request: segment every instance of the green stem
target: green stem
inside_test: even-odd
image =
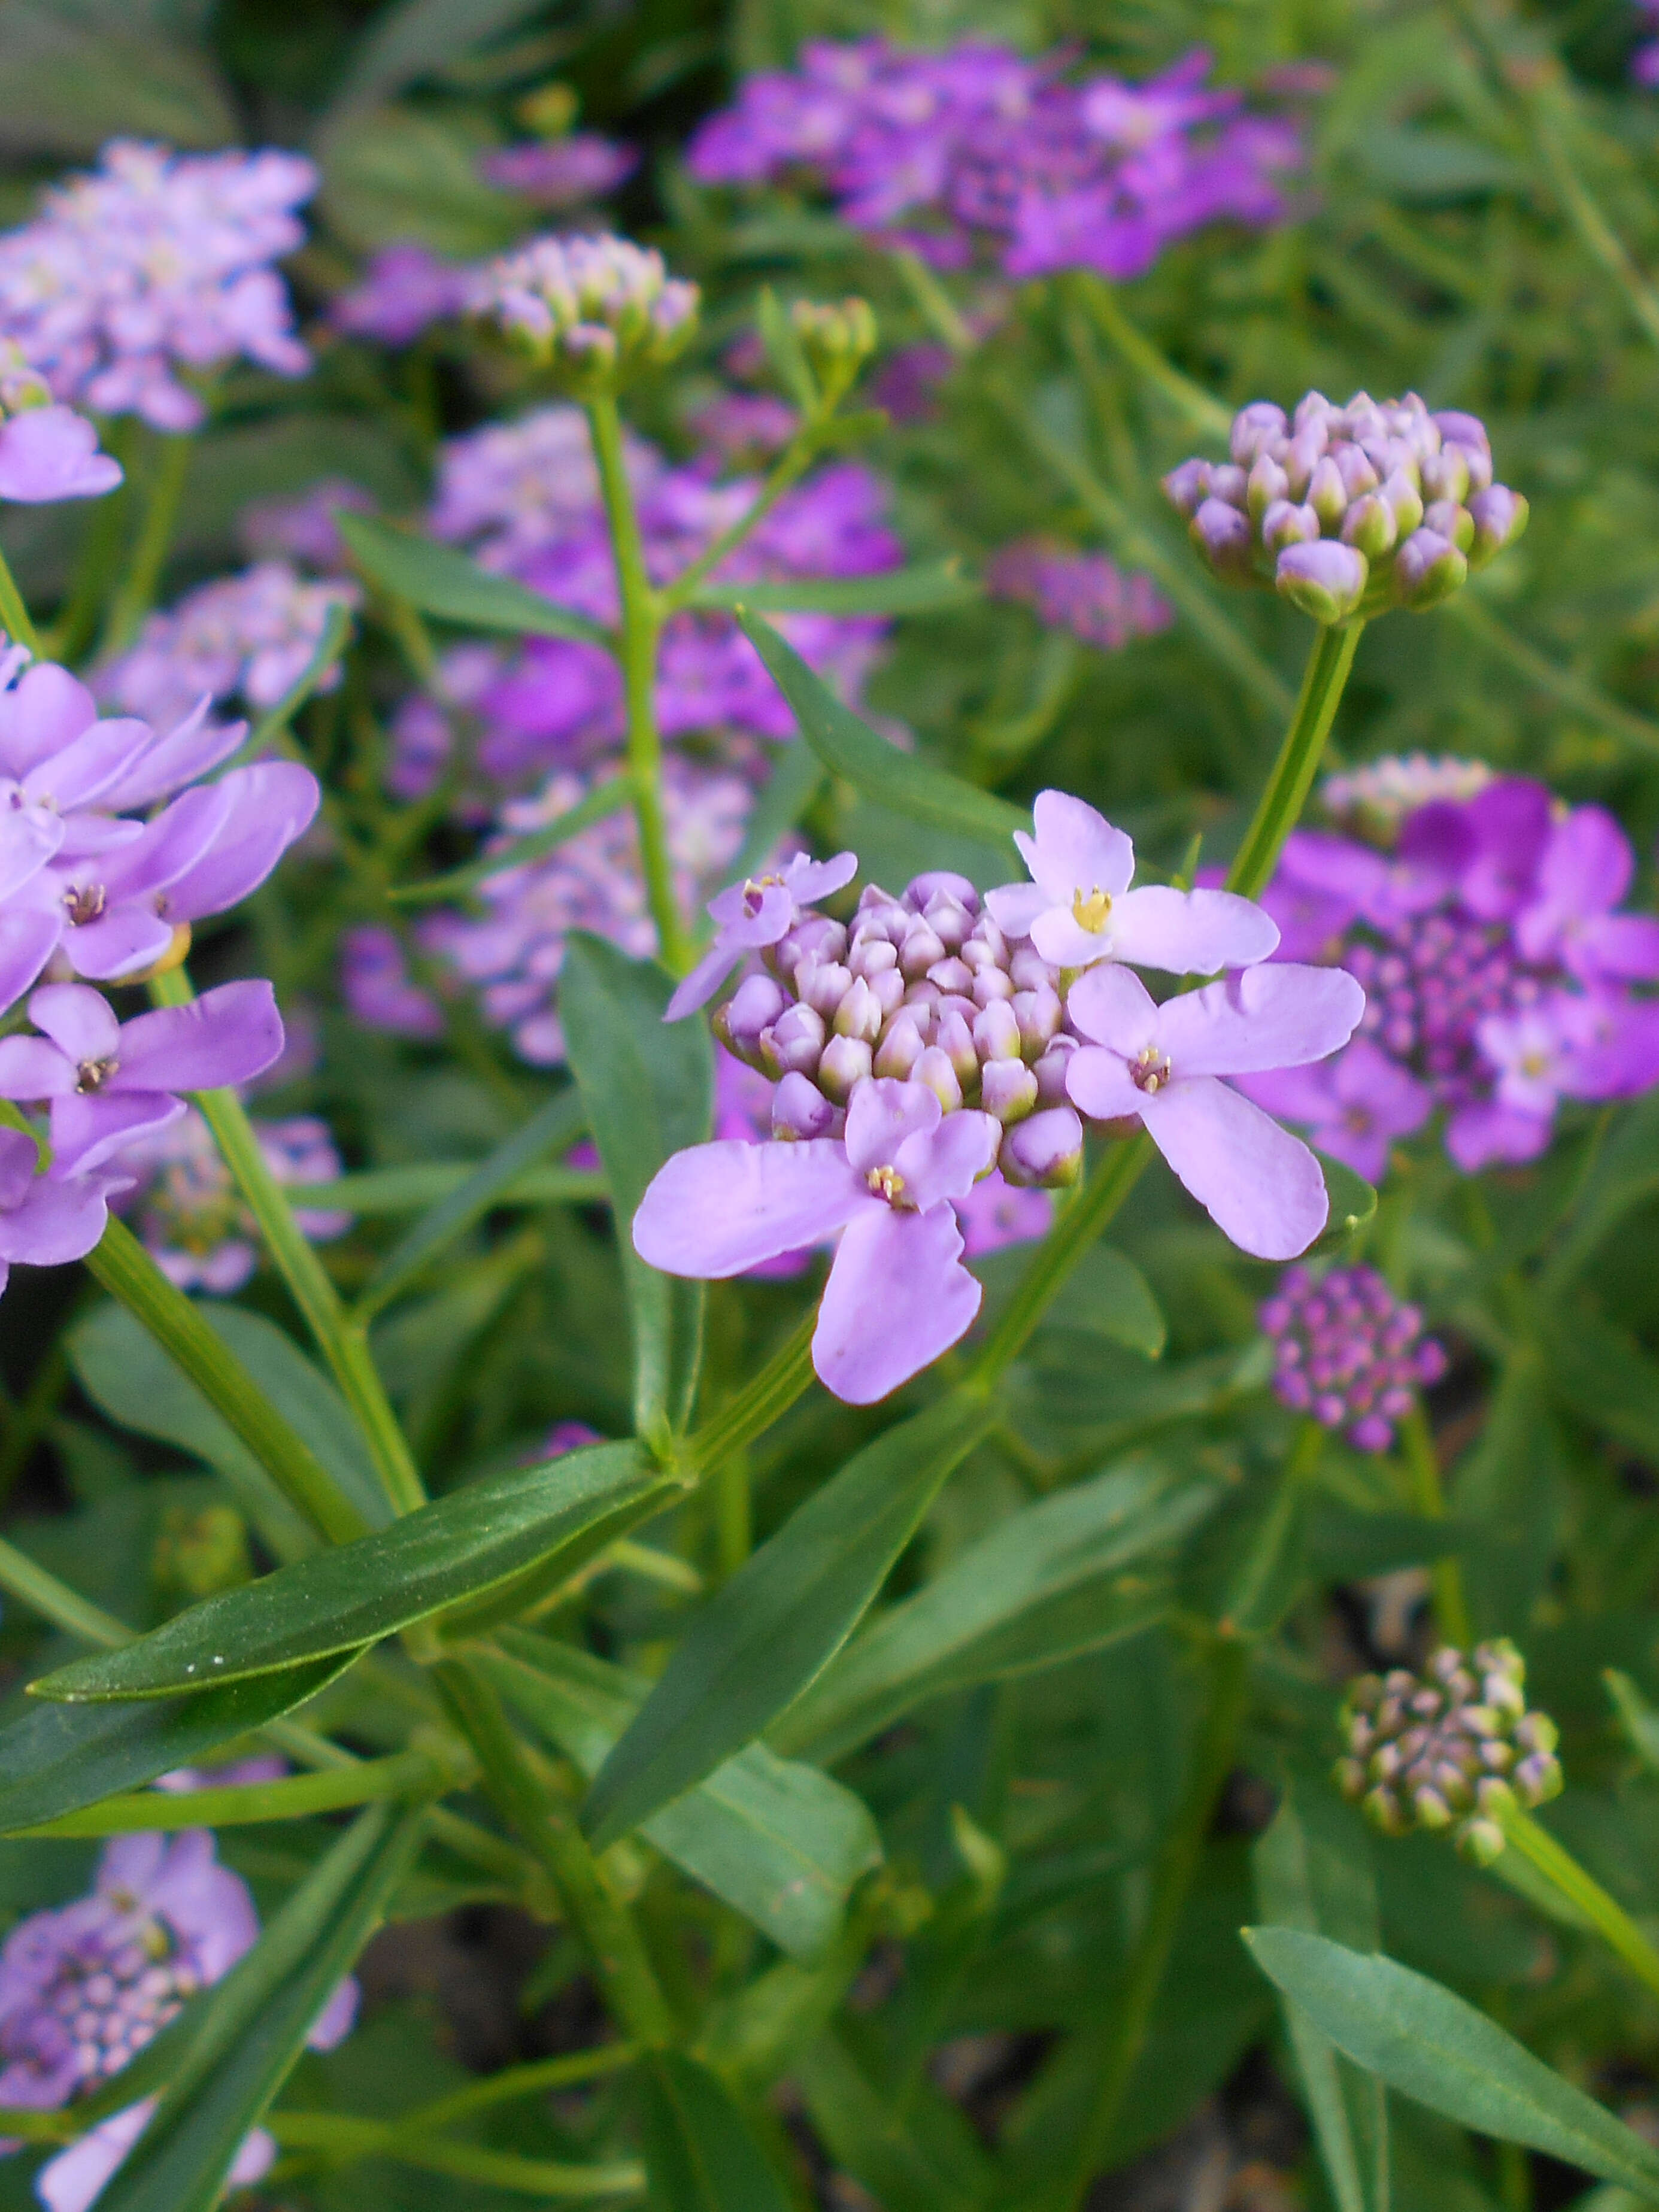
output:
[[[1413,1500],[1419,1513],[1427,1519],[1445,1519],[1447,1511],[1438,1459],[1431,1430],[1420,1402],[1415,1402],[1398,1426],[1401,1444],[1412,1482]],[[1436,1561],[1430,1571],[1436,1620],[1442,1640],[1466,1650],[1473,1643],[1473,1632],[1459,1560],[1449,1556]]]
[[[0,1589],[51,1624],[95,1646],[113,1650],[133,1640],[134,1632],[71,1589],[9,1543],[0,1540]]]
[[[1659,755],[1659,725],[1607,696],[1595,685],[1571,670],[1561,667],[1539,652],[1510,627],[1499,620],[1477,595],[1465,590],[1446,602],[1446,611],[1507,668],[1633,748],[1649,756]]]
[[[1352,666],[1363,623],[1358,620],[1318,629],[1293,714],[1257,810],[1228,876],[1226,888],[1248,898],[1257,898],[1270,880],[1285,839],[1299,818],[1322,760],[1325,744]]]
[[[975,336],[931,268],[913,252],[901,252],[893,255],[894,265],[932,331],[960,360],[975,349]]]
[[[3,554],[0,554],[0,627],[13,641],[26,647],[32,653],[39,649],[38,633]]]
[[[1607,1944],[1650,1990],[1659,1993],[1659,1952],[1626,1913],[1548,1831],[1517,1806],[1498,1815],[1507,1843],[1516,1848],[1601,1936]]]
[[[366,1327],[355,1324],[347,1315],[323,1264],[297,1224],[287,1194],[272,1173],[246,1113],[234,1091],[218,1090],[196,1094],[196,1100],[264,1237],[269,1254],[307,1323],[366,1438],[386,1494],[399,1513],[412,1510],[425,1502],[425,1492],[415,1462],[369,1352]],[[195,996],[187,975],[180,968],[155,979],[149,987],[154,1002],[165,1007],[188,1005]]]
[[[748,509],[665,586],[659,600],[659,617],[665,618],[687,605],[698,587],[746,539],[810,467],[819,448],[816,436],[802,434],[796,436],[775,464],[767,481]]]
[[[720,1411],[692,1434],[683,1447],[683,1455],[690,1469],[701,1474],[714,1470],[773,1424],[805,1392],[813,1380],[811,1351],[817,1316],[810,1313],[755,1376]]]
[[[422,1752],[410,1751],[302,1776],[258,1784],[211,1787],[183,1795],[155,1791],[119,1794],[39,1826],[7,1832],[33,1837],[101,1837],[137,1832],[172,1832],[188,1828],[284,1821],[386,1799],[427,1795],[447,1778],[439,1764]]]
[[[1108,2145],[1143,2053],[1152,2014],[1187,1899],[1195,1878],[1218,1799],[1230,1773],[1249,1695],[1249,1646],[1239,1638],[1217,1635],[1206,1651],[1206,1700],[1183,1792],[1157,1857],[1146,1916],[1115,1997],[1115,2011],[1098,2076],[1098,2091],[1080,2137],[1063,2197],[1068,2208],[1080,2204]]]
[[[625,2041],[513,2067],[399,2115],[399,2129],[417,2132],[436,2128],[505,2102],[577,2086],[624,2069],[635,2063],[640,2054],[634,2045]]]
[[[40,642],[44,657],[70,665],[78,661],[96,633],[99,615],[121,559],[126,516],[131,504],[131,478],[93,506],[77,552],[68,600]],[[105,440],[106,447],[125,462],[125,450],[131,441],[120,434],[129,425],[117,423]]]
[[[1078,1261],[1123,1204],[1152,1157],[1152,1143],[1144,1133],[1111,1146],[1066,1208],[1038,1250],[969,1371],[969,1387],[988,1394],[1023,1347]]]
[[[641,2194],[645,2187],[644,2170],[633,2160],[588,2166],[531,2158],[463,2142],[437,2140],[410,2131],[403,2120],[386,2122],[331,2113],[279,2112],[267,2115],[264,2125],[285,2149],[313,2153],[331,2166],[371,2157],[534,2198],[590,2203],[597,2197]]]
[[[1272,1625],[1272,1595],[1282,1559],[1297,1524],[1305,1486],[1316,1471],[1327,1434],[1319,1423],[1310,1419],[1300,1422],[1270,1507],[1225,1603],[1221,1626],[1222,1633],[1242,1638],[1265,1632]]]
[[[675,2024],[629,1907],[614,1892],[574,1820],[540,1788],[518,1744],[495,1691],[484,1678],[461,1659],[440,1662],[435,1676],[453,1716],[479,1759],[486,1794],[552,1878],[573,1927],[581,1936],[608,2002],[632,2039],[646,2048],[664,2047],[677,2039]]]
[[[122,580],[111,603],[101,647],[106,654],[119,652],[131,643],[153,605],[163,567],[173,540],[192,450],[192,441],[187,434],[161,434],[148,482],[143,520]]]
[[[1125,313],[1114,287],[1104,278],[1081,271],[1072,279],[1076,292],[1094,323],[1130,369],[1159,392],[1198,434],[1227,441],[1232,424],[1231,412],[1175,367]]]
[[[347,1542],[366,1532],[367,1523],[308,1447],[265,1397],[196,1307],[162,1273],[149,1253],[119,1219],[111,1216],[100,1243],[84,1262],[100,1285],[128,1308],[196,1385],[289,1498],[331,1542]]]
[[[626,761],[638,831],[642,872],[661,957],[673,974],[683,974],[690,963],[690,949],[677,904],[663,807],[661,752],[656,720],[655,684],[660,609],[646,568],[642,538],[625,463],[621,422],[613,397],[603,396],[587,403],[586,411],[612,544],[621,611],[620,647],[627,718]]]

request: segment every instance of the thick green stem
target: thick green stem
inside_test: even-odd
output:
[[[142,523],[122,580],[110,605],[102,644],[106,654],[119,652],[131,643],[155,601],[161,576],[173,540],[190,463],[193,442],[188,435],[164,433],[160,438],[149,481]]]
[[[421,2171],[477,2184],[492,2191],[506,2191],[536,2201],[575,2201],[586,2205],[599,2198],[640,2195],[646,2186],[643,2168],[631,2161],[586,2166],[532,2158],[410,2130],[403,2121],[388,2122],[332,2113],[280,2112],[267,2116],[267,2128],[284,2149],[312,2154],[331,2168],[368,2158],[384,2159]]]
[[[1152,1157],[1152,1141],[1143,1133],[1111,1146],[1064,1211],[1036,1254],[975,1362],[968,1386],[988,1393],[1021,1350],[1075,1265],[1123,1204]]]
[[[493,1687],[462,1659],[442,1662],[434,1671],[450,1710],[480,1761],[484,1789],[501,1814],[550,1875],[572,1925],[583,1941],[607,2001],[633,2040],[647,2048],[662,2047],[676,2040],[675,2023],[627,1904],[616,1895],[574,1820],[542,1790],[525,1759]]]
[[[660,609],[646,568],[642,538],[625,464],[621,423],[614,399],[607,396],[588,402],[586,411],[612,545],[620,605],[620,656],[623,679],[627,723],[626,757],[647,897],[663,961],[678,975],[690,965],[690,948],[676,900],[663,805],[661,753],[656,719],[655,685]]]
[[[124,1224],[112,1216],[100,1243],[84,1262],[102,1286],[130,1309],[258,1460],[284,1493],[331,1542],[348,1542],[367,1531],[363,1517],[284,1418],[272,1407],[191,1300],[173,1284]]]
[[[1270,1506],[1226,1601],[1222,1623],[1223,1633],[1242,1637],[1263,1633],[1273,1626],[1277,1610],[1273,1601],[1276,1584],[1282,1590],[1280,1566],[1297,1526],[1304,1490],[1317,1467],[1327,1434],[1319,1423],[1310,1419],[1300,1422]]]
[[[1272,877],[1285,841],[1299,819],[1321,762],[1326,742],[1352,666],[1363,623],[1356,620],[1342,625],[1320,628],[1305,670],[1300,695],[1261,802],[1228,876],[1226,889],[1249,898],[1258,898]]]
[[[1659,1952],[1624,1910],[1541,1825],[1517,1807],[1497,1815],[1507,1843],[1520,1852],[1597,1931],[1613,1951],[1649,1989],[1659,1994]]]
[[[1437,1453],[1421,1403],[1415,1403],[1399,1425],[1399,1432],[1412,1483],[1413,1500],[1419,1514],[1429,1519],[1444,1519],[1447,1513]],[[1436,1620],[1442,1640],[1467,1650],[1474,1638],[1459,1561],[1449,1556],[1436,1561],[1430,1571]]]
[[[0,627],[14,642],[24,646],[32,653],[39,649],[39,639],[34,625],[3,554],[0,554]]]
[[[197,1102],[262,1234],[270,1255],[303,1315],[366,1438],[386,1494],[399,1513],[412,1510],[425,1502],[425,1492],[413,1458],[369,1352],[366,1329],[349,1319],[324,1266],[298,1226],[287,1194],[272,1173],[246,1114],[234,1091],[220,1090],[196,1094]],[[187,1005],[195,994],[183,969],[157,977],[149,988],[159,1006]]]

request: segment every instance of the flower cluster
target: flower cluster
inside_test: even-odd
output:
[[[105,149],[99,168],[47,191],[35,220],[0,237],[0,331],[46,380],[56,399],[107,414],[136,413],[161,430],[188,431],[203,420],[203,401],[187,378],[240,357],[285,375],[303,373],[310,358],[295,337],[286,286],[270,264],[302,243],[303,229],[294,212],[316,189],[316,169],[302,157],[278,151],[176,155],[159,146],[116,141]]]
[[[1239,94],[1206,88],[1211,58],[1196,52],[1164,74],[1135,85],[1106,74],[1066,81],[1064,54],[1033,60],[1004,46],[969,41],[941,53],[910,52],[874,38],[850,44],[807,43],[796,71],[763,72],[746,79],[736,106],[706,122],[690,145],[690,167],[706,184],[752,184],[803,175],[823,185],[847,222],[943,267],[963,266],[983,246],[1016,278],[1085,267],[1120,280],[1142,274],[1170,241],[1218,220],[1268,224],[1283,212],[1279,179],[1300,162],[1298,132],[1285,120],[1246,112]]]
[[[1412,1133],[1442,1109],[1447,1152],[1466,1173],[1494,1161],[1524,1162],[1546,1148],[1561,1099],[1601,1101],[1633,1095],[1659,1081],[1659,1000],[1635,988],[1659,981],[1659,919],[1617,912],[1634,874],[1631,847],[1613,817],[1593,805],[1566,810],[1534,780],[1492,776],[1473,763],[1382,764],[1364,787],[1344,778],[1335,797],[1359,821],[1388,843],[1309,830],[1293,833],[1264,902],[1279,922],[1287,957],[1335,962],[1364,985],[1369,1001],[1358,1037],[1325,1067],[1255,1081],[1250,1094],[1271,1111],[1311,1127],[1321,1146],[1373,1180],[1383,1172],[1390,1139]],[[1472,796],[1411,798],[1462,786]],[[1385,811],[1370,796],[1385,787],[1395,795]]]
[[[120,484],[124,474],[118,462],[100,451],[96,427],[67,406],[53,403],[51,388],[39,372],[28,367],[14,341],[0,339],[0,500],[40,505],[66,499],[101,496]]]
[[[579,131],[552,139],[534,139],[488,151],[478,159],[478,172],[488,183],[544,209],[563,210],[605,197],[635,171],[638,158],[633,149],[598,132]]]
[[[1511,1808],[1532,1808],[1560,1793],[1564,1780],[1556,1753],[1559,1734],[1550,1717],[1526,1706],[1524,1661],[1511,1643],[1504,1639],[1479,1645],[1470,1656],[1447,1646],[1435,1651],[1421,1677],[1403,1669],[1359,1678],[1351,1687],[1341,1717],[1346,1752],[1335,1770],[1340,1787],[1385,1834],[1450,1829],[1458,1849],[1478,1863],[1489,1864],[1505,1847],[1502,1818]]]
[[[335,328],[344,334],[372,339],[395,349],[409,345],[434,323],[461,315],[469,305],[476,277],[465,265],[442,261],[419,243],[409,242],[386,246],[372,256],[360,281],[332,299],[328,315]]]
[[[1649,35],[1636,46],[1631,57],[1630,73],[1634,82],[1648,89],[1659,85],[1659,40]],[[1659,27],[1659,0],[1638,0],[1638,11],[1643,19],[1644,30],[1650,33]]]
[[[670,278],[660,254],[613,235],[593,237],[544,237],[485,266],[471,284],[469,303],[475,312],[495,321],[574,391],[586,392],[612,389],[619,375],[635,367],[665,364],[684,349],[695,330],[700,297],[696,285]]]
[[[1473,416],[1448,410],[1431,415],[1417,395],[1376,404],[1363,392],[1340,408],[1316,391],[1299,402],[1292,422],[1272,402],[1251,403],[1233,419],[1229,462],[1188,459],[1164,479],[1165,493],[1188,520],[1192,540],[1217,575],[1241,583],[1270,583],[1286,599],[1324,624],[1394,605],[1420,611],[1437,605],[1522,532],[1528,515],[1526,500],[1494,481],[1485,427]]]
[[[1385,1452],[1393,1441],[1394,1424],[1411,1410],[1417,1389],[1438,1380],[1447,1368],[1444,1352],[1435,1340],[1422,1338],[1421,1311],[1396,1299],[1382,1275],[1364,1264],[1330,1269],[1316,1279],[1305,1267],[1289,1269],[1258,1310],[1258,1323],[1274,1344],[1273,1390],[1284,1403],[1330,1429],[1345,1428],[1350,1442],[1363,1451]]]
[[[0,1954],[0,2104],[25,2110],[53,2111],[96,2090],[122,2071],[197,1992],[219,1981],[253,1944],[259,1929],[246,1883],[216,1860],[213,1834],[198,1828],[169,1838],[154,1832],[122,1836],[106,1844],[92,1893],[66,1906],[31,1914],[11,1930]],[[45,2165],[35,2184],[48,2212],[82,2212],[92,2204],[147,2124],[155,2104],[150,2097],[119,2111]],[[307,2038],[313,2049],[330,2049],[349,2033],[356,2018],[358,1987],[348,1978],[320,2013]],[[275,2158],[276,2144],[264,2130],[254,2130],[241,2144],[229,2178],[239,2187],[257,2182]],[[188,1787],[205,1778],[179,1777]]]
[[[1346,1044],[1364,1006],[1360,988],[1341,971],[1267,963],[1279,933],[1263,909],[1224,891],[1132,885],[1131,841],[1077,799],[1045,791],[1034,805],[1035,836],[1015,833],[1033,880],[980,895],[965,878],[941,871],[916,878],[898,898],[868,884],[845,925],[811,903],[848,884],[857,860],[798,860],[722,893],[709,908],[718,930],[708,954],[674,996],[667,1018],[680,1018],[709,1000],[739,962],[750,967],[714,1024],[733,1054],[774,1079],[770,1144],[720,1139],[674,1156],[648,1188],[633,1224],[635,1249],[653,1266],[690,1277],[726,1277],[838,1236],[812,1349],[818,1375],[838,1395],[860,1404],[882,1398],[961,1338],[979,1310],[980,1287],[963,1267],[957,1207],[994,1167],[1013,1186],[1056,1187],[1077,1177],[1085,1115],[1119,1133],[1139,1121],[1178,1176],[1232,1240],[1258,1256],[1291,1258],[1322,1230],[1329,1206],[1315,1157],[1222,1079],[1239,1073],[1309,1063]],[[1126,962],[1183,975],[1235,972],[1158,1006]]]
[[[1045,627],[1067,629],[1083,641],[1106,652],[1116,652],[1135,637],[1155,635],[1170,627],[1175,611],[1144,573],[1122,571],[1108,556],[1063,550],[1038,540],[1021,540],[1002,549],[988,565],[984,581],[988,595],[1031,606]]]
[[[122,1167],[136,1179],[137,1189],[118,1210],[131,1206],[141,1237],[164,1273],[180,1288],[227,1296],[244,1286],[258,1261],[257,1230],[201,1113],[191,1107],[179,1118],[141,1137],[122,1149]],[[252,1124],[266,1164],[279,1183],[304,1185],[332,1181],[343,1172],[341,1158],[325,1123],[312,1116]],[[295,1222],[313,1242],[339,1237],[352,1225],[350,1213],[296,1206]]]
[[[362,592],[352,580],[307,580],[286,561],[270,559],[239,574],[209,582],[187,593],[171,611],[149,616],[133,646],[94,672],[94,686],[104,704],[162,723],[186,714],[204,695],[216,703],[239,700],[256,710],[270,709],[283,697],[315,656],[334,608],[357,606]],[[337,667],[326,672],[319,689],[331,689],[340,679]]]

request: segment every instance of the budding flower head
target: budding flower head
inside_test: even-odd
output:
[[[837,303],[794,302],[790,319],[805,357],[819,385],[825,404],[834,405],[851,386],[865,362],[874,353],[878,341],[877,322],[868,304],[860,297],[850,296]]]
[[[1417,395],[1376,403],[1362,392],[1340,408],[1315,392],[1304,398],[1291,419],[1271,402],[1251,403],[1233,421],[1229,461],[1188,460],[1164,479],[1166,495],[1188,520],[1193,542],[1217,575],[1236,581],[1269,586],[1328,627],[1399,606],[1419,612],[1438,604],[1523,532],[1528,514],[1523,496],[1492,482],[1491,452],[1484,426],[1473,416],[1454,411],[1431,412]]]
[[[579,398],[613,390],[631,368],[669,362],[689,341],[696,322],[700,297],[697,286],[670,278],[660,254],[612,236],[541,239],[487,265],[478,279],[471,303],[556,371],[562,385]]]
[[[1449,1830],[1460,1851],[1480,1864],[1489,1864],[1504,1847],[1504,1814],[1516,1808],[1531,1809],[1560,1793],[1564,1779],[1556,1753],[1559,1734],[1550,1717],[1526,1707],[1524,1661],[1507,1638],[1482,1644],[1468,1656],[1452,1646],[1436,1650],[1421,1675],[1402,1669],[1359,1678],[1352,1685],[1340,1717],[1346,1747],[1334,1771],[1340,1787],[1385,1834],[1405,1834],[1415,1827]]]

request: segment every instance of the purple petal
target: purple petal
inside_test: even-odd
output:
[[[1274,580],[1279,594],[1321,623],[1330,625],[1346,619],[1360,600],[1368,579],[1369,565],[1364,553],[1331,539],[1289,544],[1278,555]]]
[[[1134,1057],[1155,1036],[1159,1012],[1145,986],[1128,969],[1109,964],[1093,967],[1074,982],[1067,997],[1067,1010],[1073,1027],[1091,1042],[1107,1046],[1126,1059]]]
[[[789,889],[781,883],[754,884],[752,880],[726,887],[708,903],[707,912],[720,926],[720,939],[735,945],[757,948],[775,944],[790,929],[797,917],[796,903]]]
[[[1115,902],[1109,920],[1109,938],[1114,957],[1180,974],[1213,973],[1223,968],[1243,967],[1266,959],[1279,945],[1279,931],[1269,915],[1255,902],[1223,891],[1203,889],[1184,891],[1160,885],[1130,890]]]
[[[1049,902],[1045,893],[1035,883],[998,887],[985,893],[984,905],[1006,936],[1014,939],[1027,938],[1037,916],[1044,911]]]
[[[166,736],[155,740],[131,771],[105,796],[105,805],[124,810],[148,805],[207,774],[239,748],[246,734],[247,723],[240,720],[224,724],[210,723],[207,719],[213,700],[205,694],[189,715]]]
[[[705,1004],[714,994],[741,956],[741,948],[732,946],[721,938],[717,940],[692,970],[681,981],[672,996],[662,1019],[667,1023],[678,1022]]]
[[[812,1349],[814,1368],[828,1389],[848,1403],[865,1405],[882,1399],[939,1358],[965,1334],[980,1309],[981,1285],[959,1263],[963,1243],[954,1213],[948,1205],[921,1214],[877,1204],[857,1215],[842,1236],[821,1304]]]
[[[0,1126],[0,1211],[9,1211],[20,1205],[27,1194],[34,1180],[39,1158],[38,1148],[33,1138],[20,1130]]]
[[[182,1118],[186,1110],[183,1100],[156,1091],[103,1091],[84,1096],[72,1093],[53,1098],[51,1109],[51,1134],[55,1172],[76,1177],[112,1162],[131,1144],[155,1133]]]
[[[23,503],[41,503],[102,495],[119,486],[124,474],[118,462],[98,450],[98,434],[94,425],[66,406],[52,405],[25,410],[0,424],[0,498]]]
[[[0,1097],[16,1100],[36,1100],[73,1093],[77,1079],[76,1066],[54,1044],[41,1037],[14,1036],[0,1040]]]
[[[1324,1058],[1346,1042],[1364,1012],[1365,995],[1358,982],[1344,969],[1275,963],[1246,969],[1194,993],[1172,1000],[1158,1011],[1158,1036],[1179,1078],[1262,1071],[1307,1064]]]
[[[23,793],[28,803],[64,811],[83,805],[106,793],[152,743],[149,727],[142,721],[125,717],[97,721],[64,748],[36,765],[23,780]]]
[[[870,1079],[856,1086],[848,1105],[845,1140],[847,1158],[852,1169],[861,1177],[872,1169],[894,1164],[900,1146],[911,1136],[937,1129],[944,1112],[938,1096],[925,1084],[888,1079]]]
[[[259,887],[288,848],[309,827],[320,800],[320,787],[310,772],[296,763],[276,762],[230,772],[214,790],[230,794],[233,811],[210,849],[195,866],[173,881],[168,895],[168,911],[177,919],[191,921],[227,910]]]
[[[83,1257],[100,1239],[106,1224],[110,1179],[94,1176],[62,1179],[52,1174],[38,1179],[21,1207],[0,1215],[0,1260],[37,1265],[57,1265]]]
[[[1057,789],[1041,792],[1033,805],[1036,839],[1017,831],[1013,838],[1034,879],[1054,903],[1067,907],[1079,890],[1086,896],[1097,888],[1115,898],[1127,888],[1133,873],[1133,847],[1130,839],[1085,802]]]
[[[69,2148],[55,2155],[36,2175],[35,2188],[48,2212],[88,2212],[147,2124],[157,2100],[150,2096],[97,2124]]]
[[[1594,980],[1652,981],[1659,978],[1659,919],[1643,915],[1607,915],[1593,917],[1569,935],[1561,951],[1565,964],[1573,972]]]
[[[784,883],[799,906],[807,906],[833,894],[852,881],[858,870],[858,856],[851,852],[843,852],[825,861],[813,861],[800,854],[794,857],[784,871]]]
[[[64,927],[63,911],[56,906],[19,909],[0,914],[0,1012],[9,1008],[34,981],[59,941]]]
[[[156,1010],[124,1024],[119,1032],[118,1070],[110,1077],[107,1088],[114,1090],[198,1091],[246,1082],[275,1063],[283,1048],[283,1029],[270,982],[261,980],[234,982],[213,988],[186,1006]]]
[[[143,836],[106,863],[101,879],[112,901],[125,900],[170,886],[212,849],[231,811],[232,796],[222,785],[188,789],[146,825]]]
[[[61,750],[97,719],[97,706],[90,691],[65,669],[54,663],[41,662],[27,668],[13,690],[0,693],[0,769],[20,780],[40,762]]]
[[[1177,1081],[1141,1100],[1146,1128],[1179,1179],[1237,1246],[1257,1257],[1285,1261],[1304,1252],[1324,1229],[1329,1203],[1317,1161],[1310,1149],[1248,1100],[1212,1076]]]
[[[1548,1145],[1553,1123],[1550,1117],[1540,1118],[1516,1110],[1493,1099],[1460,1109],[1449,1115],[1445,1132],[1446,1150],[1457,1167],[1465,1173],[1474,1173],[1495,1161],[1520,1164],[1536,1158]]]
[[[172,925],[135,900],[116,905],[92,922],[64,932],[64,949],[76,974],[111,981],[153,966],[171,946],[173,935]]]
[[[1581,915],[1605,912],[1618,905],[1628,892],[1633,872],[1633,858],[1628,840],[1614,818],[1600,806],[1578,806],[1551,831],[1540,868],[1540,889],[1546,900]]]
[[[1001,1136],[1000,1125],[988,1114],[963,1110],[948,1115],[932,1131],[920,1131],[904,1139],[892,1161],[903,1181],[906,1206],[923,1213],[946,1201],[965,1198],[976,1181],[989,1171],[995,1161]]]
[[[719,1279],[738,1274],[761,1262],[823,1240],[866,1206],[879,1206],[837,1140],[820,1139],[792,1143],[722,1141],[692,1147],[672,1157],[652,1180],[633,1221],[633,1248],[646,1262],[666,1273],[699,1279]]]
[[[51,984],[33,993],[28,1009],[29,1018],[71,1062],[105,1060],[117,1055],[121,1031],[115,1014],[101,994],[82,985]]]
[[[52,859],[62,846],[64,825],[59,818],[33,808],[18,808],[0,817],[0,899],[3,899],[33,878],[46,864]]]
[[[1140,1115],[1145,1096],[1133,1083],[1124,1059],[1113,1050],[1086,1046],[1072,1054],[1066,1066],[1066,1093],[1081,1113],[1095,1120],[1109,1121]]]

